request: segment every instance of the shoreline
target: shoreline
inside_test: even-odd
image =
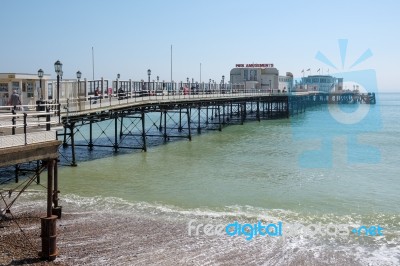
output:
[[[39,218],[42,214],[36,210],[30,211],[19,211],[15,217],[35,247],[30,246],[14,221],[0,222],[7,227],[0,228],[0,255],[0,265],[129,265],[200,265],[209,264],[232,265],[258,265],[262,264],[273,265],[362,265],[355,257],[350,259],[344,251],[333,251],[328,248],[316,248],[320,252],[315,252],[312,241],[298,242],[290,238],[264,237],[248,241],[241,237],[195,235],[189,236],[187,223],[192,217],[179,217],[175,215],[165,215],[158,213],[130,211],[125,210],[72,212],[66,206],[61,219],[57,221],[57,246],[60,252],[56,260],[51,262],[41,261],[38,257],[41,243]],[[197,223],[208,222],[217,223],[222,221],[218,217],[202,216],[196,218]]]

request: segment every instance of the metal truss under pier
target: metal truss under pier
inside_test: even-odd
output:
[[[99,148],[110,148],[117,152],[122,149],[138,149],[146,152],[148,147],[179,138],[191,140],[193,134],[200,134],[205,131],[212,130],[217,130],[221,131],[224,126],[232,124],[242,124],[246,121],[260,121],[266,119],[289,118],[289,116],[305,112],[308,107],[324,104],[354,104],[359,103],[376,104],[375,94],[333,93],[328,94],[315,92],[297,95],[263,95],[229,96],[209,98],[196,97],[187,99],[183,98],[151,101],[143,101],[102,107],[62,117],[63,131],[57,134],[58,139],[63,141],[62,147],[71,149],[67,159],[65,150],[61,154],[70,166],[77,166],[75,147],[87,147],[89,151]]]
[[[63,148],[70,148],[70,155],[67,161],[72,166],[77,166],[77,162],[75,148],[84,146],[91,150],[98,148],[111,148],[115,153],[122,149],[136,149],[147,151],[148,146],[165,143],[173,139],[179,138],[191,140],[192,136],[210,130],[216,130],[221,131],[224,126],[235,124],[242,124],[246,121],[259,121],[266,119],[288,118],[289,116],[304,112],[308,106],[326,103],[329,99],[312,95],[294,96],[283,95],[279,96],[253,96],[238,98],[206,99],[190,99],[167,102],[149,103],[142,103],[134,105],[120,106],[112,106],[108,109],[93,111],[74,116],[62,117],[63,131],[58,133],[58,139],[63,141]]]

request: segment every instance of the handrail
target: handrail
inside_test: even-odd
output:
[[[42,125],[45,126],[45,131],[51,131],[51,125],[59,124],[55,121],[51,121],[51,117],[55,117],[57,115],[55,111],[50,111],[49,107],[46,107],[46,111],[20,111],[16,109],[21,107],[13,107],[10,113],[0,113],[0,129],[11,129],[11,132],[7,131],[5,135],[3,131],[3,136],[6,135],[12,136],[13,135],[23,135],[24,140],[23,143],[18,144],[21,145],[28,145],[28,135],[31,134],[33,135],[37,128],[37,127]],[[22,128],[24,132],[17,134],[16,130]],[[41,117],[45,117],[45,121],[39,121]],[[36,119],[37,117],[38,121],[32,121],[32,119]]]

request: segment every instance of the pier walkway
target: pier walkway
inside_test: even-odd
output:
[[[222,129],[225,124],[242,123],[250,119],[256,120],[287,117],[293,114],[305,111],[307,106],[325,103],[345,104],[354,103],[375,104],[375,95],[346,92],[328,94],[317,92],[279,93],[273,94],[266,92],[252,89],[234,93],[230,92],[224,92],[170,93],[161,92],[146,96],[140,96],[126,93],[116,95],[94,96],[74,98],[51,102],[41,102],[36,105],[6,106],[0,107],[0,149],[24,145],[40,143],[62,139],[64,148],[72,147],[71,165],[76,165],[74,146],[87,146],[91,151],[95,146],[102,147],[111,147],[116,152],[122,148],[147,150],[146,139],[150,137],[160,137],[164,142],[177,137],[191,139],[191,130],[196,130],[199,134],[204,130]],[[110,120],[114,121],[112,136],[103,129],[100,136],[94,136],[93,125]],[[84,134],[85,143],[75,143],[74,137],[75,133]],[[122,141],[129,136],[135,138],[135,145],[127,145]],[[106,143],[100,141],[101,136],[111,140]],[[80,129],[84,126],[89,129],[84,131]]]

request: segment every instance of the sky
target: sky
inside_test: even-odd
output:
[[[0,73],[36,73],[40,68],[55,77],[54,62],[60,60],[63,64],[64,78],[75,78],[79,69],[83,78],[92,79],[94,65],[94,78],[115,79],[119,72],[122,80],[147,80],[147,69],[151,69],[151,79],[171,80],[171,45],[172,49],[172,80],[183,81],[188,77],[203,81],[213,80],[220,81],[222,76],[229,77],[229,72],[236,64],[273,63],[281,75],[291,71],[296,78],[302,76],[301,70],[311,69],[305,74],[317,74],[318,69],[325,74],[346,71],[359,71],[370,69],[375,71],[379,91],[400,91],[397,77],[400,58],[400,1],[383,0],[370,2],[354,0],[319,1],[219,0],[109,0],[39,0],[35,1],[21,0],[5,1],[0,2],[1,12],[0,18],[2,42],[0,52]],[[347,40],[346,56],[342,65],[338,39]],[[333,68],[316,59],[318,51],[327,57],[338,69]],[[351,65],[368,49],[372,56],[350,69]]]

